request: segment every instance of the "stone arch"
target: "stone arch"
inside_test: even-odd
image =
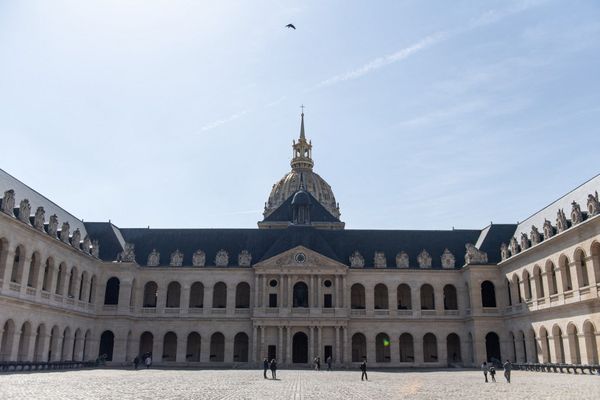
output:
[[[70,327],[66,327],[63,332],[62,340],[61,345],[61,355],[60,360],[63,361],[70,361],[72,357],[71,350],[72,352],[72,348],[70,345],[72,338],[71,330]]]
[[[188,334],[187,340],[186,355],[186,361],[193,362],[200,362],[201,350],[201,337],[199,333],[194,331]]]
[[[32,329],[30,321],[25,321],[22,325],[20,332],[19,340],[17,357],[17,361],[32,361],[28,360],[29,348],[30,344],[30,340],[32,333]]]
[[[586,320],[583,325],[583,330],[585,342],[587,358],[587,364],[593,364],[595,365],[599,363],[598,347],[597,336],[597,331],[595,327],[591,321]]]
[[[444,301],[444,310],[458,310],[457,290],[455,286],[450,284],[446,284],[443,289]]]
[[[366,346],[366,339],[363,333],[355,333],[352,337],[351,342],[352,362],[360,362],[367,357]]]
[[[526,269],[524,269],[523,274],[524,295],[526,301],[528,301],[532,300],[532,299],[531,277],[529,271]]]
[[[84,301],[85,296],[86,292],[86,288],[88,285],[88,276],[89,276],[87,271],[83,271],[81,275],[80,288],[78,296],[78,300],[83,301]]]
[[[64,288],[66,277],[67,271],[67,267],[66,263],[63,262],[59,264],[56,280],[55,293],[61,295],[65,294],[64,293]]]
[[[73,346],[72,351],[73,357],[72,355],[72,360],[77,361],[82,361],[81,354],[82,347],[83,343],[82,332],[80,328],[77,328],[74,334]]]
[[[105,358],[106,361],[112,361],[113,358],[114,342],[115,337],[113,332],[109,330],[105,330],[100,337],[100,341],[98,357]]]
[[[213,301],[212,308],[226,308],[227,304],[227,285],[223,282],[219,282],[214,285],[213,292]],[[211,351],[211,355],[213,354]]]
[[[308,362],[308,336],[303,332],[298,332],[293,335],[292,341],[292,363],[299,363],[303,364]]]
[[[8,319],[5,323],[3,327],[3,332],[0,344],[0,361],[10,361],[11,356],[14,343],[16,326],[12,319]]]
[[[104,304],[107,305],[118,305],[119,300],[120,280],[116,277],[112,277],[107,280],[105,289]]]
[[[250,307],[250,285],[246,282],[240,282],[236,287],[236,303],[235,308],[242,308],[246,309]]]
[[[511,283],[507,277],[505,280],[505,283],[507,291],[508,305],[511,306],[512,306],[512,294],[511,292],[512,288]]]
[[[556,273],[556,268],[554,264],[551,260],[548,260],[545,266],[547,283],[550,296],[551,295],[558,294],[558,285]]]
[[[400,310],[411,310],[412,306],[411,289],[409,285],[403,283],[398,286],[397,291],[397,301],[398,303],[397,308]]]
[[[33,360],[31,361],[38,362],[43,362],[47,361],[43,353],[44,343],[46,339],[46,327],[44,323],[40,323],[36,330],[36,334],[34,344]]]
[[[563,254],[559,258],[559,266],[561,274],[562,283],[562,287],[563,291],[569,291],[573,289],[572,277],[571,274],[570,263],[568,257]]]
[[[536,299],[541,299],[545,297],[544,286],[543,284],[541,268],[540,269],[539,265],[535,265],[533,269],[533,274],[535,285],[536,295]]]
[[[148,356],[152,356],[154,343],[154,336],[150,331],[145,331],[140,335],[139,348],[139,354],[143,360]]]
[[[571,321],[567,326],[567,334],[569,346],[570,354],[570,362],[573,364],[581,364],[581,354],[579,344],[578,331],[576,326]]]
[[[310,303],[309,300],[309,290],[307,284],[301,281],[294,284],[293,289],[293,307],[308,308]]]
[[[177,336],[175,332],[169,331],[164,335],[163,340],[163,348],[162,361],[167,362],[176,362],[177,346]]]
[[[435,310],[435,298],[434,291],[433,287],[429,284],[423,284],[420,289],[421,310]]]
[[[233,361],[236,362],[241,362],[246,363],[248,362],[249,346],[249,340],[248,335],[244,332],[239,332],[234,336]]]
[[[374,309],[388,309],[389,305],[388,300],[389,302],[388,290],[387,286],[379,282],[374,288]],[[388,340],[389,343],[389,337]]]
[[[510,355],[509,359],[513,361],[511,362],[516,362],[517,356],[517,351],[516,347],[517,345],[516,338],[513,332],[511,331],[509,332],[510,348]]]
[[[48,354],[48,361],[60,361],[61,355],[61,343],[62,345],[60,329],[57,325],[54,325],[50,332],[50,336],[49,341],[50,339]]]
[[[595,283],[600,283],[600,243],[596,241],[594,241],[591,246],[590,251],[592,262],[592,266],[595,278]]]
[[[574,260],[576,267],[577,279],[579,287],[580,288],[589,286],[590,282],[589,277],[589,273],[587,264],[586,259],[586,253],[581,249],[579,248],[575,250],[574,256]]]
[[[216,332],[212,334],[210,344],[210,361],[215,362],[224,362],[224,354],[225,340],[224,335],[220,332]]]
[[[517,295],[517,300],[520,305],[522,302],[521,286],[520,283],[521,282],[519,277],[518,274],[514,273],[512,278],[514,290]]]
[[[481,283],[481,289],[482,307],[486,307],[491,308],[497,307],[495,288],[494,284],[490,280],[486,280]]]
[[[354,283],[351,288],[351,309],[365,309],[365,290],[363,285],[358,283]]]
[[[423,360],[425,363],[434,362],[438,362],[438,358],[437,339],[433,333],[429,332],[423,336]]]
[[[167,288],[166,307],[169,308],[180,308],[181,288],[180,282],[173,281],[168,284]]]
[[[414,363],[414,341],[413,336],[409,333],[405,333],[400,334],[399,341],[399,356],[400,362],[409,362]]]
[[[42,290],[48,292],[52,291],[51,290],[51,286],[53,277],[54,267],[54,260],[52,257],[48,257],[46,260],[44,269],[44,273],[42,283]]]
[[[500,363],[502,359],[500,349],[500,340],[498,334],[492,331],[487,334],[485,338],[486,350],[486,358],[488,362],[496,361]]]
[[[460,338],[457,333],[451,333],[447,336],[446,340],[447,354],[447,358],[449,365],[455,363],[462,363],[461,351]]]
[[[204,285],[200,282],[194,282],[190,289],[189,308],[203,308],[204,292]]]
[[[384,363],[391,362],[390,342],[389,337],[386,333],[380,333],[375,337],[376,353],[376,363]]]
[[[69,273],[69,277],[67,287],[67,296],[70,298],[75,298],[75,296],[77,292],[77,280],[79,272],[78,271],[78,267],[74,266],[70,269]]]
[[[22,245],[18,245],[15,250],[14,253],[11,274],[10,281],[14,283],[21,284],[26,254],[25,251],[25,247]]]
[[[540,329],[539,337],[540,339],[540,344],[542,356],[542,362],[547,363],[553,362],[552,361],[552,357],[551,357],[549,337],[547,330],[542,326]]]
[[[143,299],[143,307],[152,308],[156,308],[157,304],[158,284],[154,281],[150,281],[145,284],[144,288]]]
[[[552,333],[556,358],[556,362],[561,363],[565,363],[565,354],[563,340],[563,334],[561,329],[559,325],[554,325],[552,329]]]
[[[88,303],[92,303],[95,301],[96,291],[96,277],[97,276],[93,275],[90,280],[89,294],[88,297]]]
[[[27,286],[33,288],[37,288],[38,282],[41,263],[41,257],[38,251],[34,251],[32,255],[29,267],[29,270]]]

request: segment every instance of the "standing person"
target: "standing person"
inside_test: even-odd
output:
[[[264,379],[268,379],[267,374],[267,372],[269,368],[269,362],[267,358],[264,358],[263,362],[264,374]]]
[[[326,359],[327,367],[328,365],[327,371],[332,371],[332,357],[330,356]]]
[[[272,377],[272,379],[276,379],[276,375],[277,365],[276,360],[275,358],[271,360],[270,366]]]
[[[140,362],[140,360],[139,356],[135,356],[134,361],[133,359],[134,369],[137,370]]]
[[[367,369],[367,361],[365,356],[363,359],[363,361],[360,366],[360,368],[362,372],[361,377],[361,381],[365,380],[365,378],[368,382]]]
[[[147,355],[144,361],[145,364],[147,369],[149,369],[151,365],[152,361],[152,359],[150,355]]]
[[[485,378],[485,382],[488,383],[488,367],[487,362],[484,361],[481,366],[481,371],[482,369]]]
[[[320,357],[317,357],[316,360],[316,367],[317,371],[320,371],[321,369],[321,362]]]
[[[511,362],[507,359],[503,366],[504,370],[504,376],[508,384],[509,382],[510,384],[512,366]]]

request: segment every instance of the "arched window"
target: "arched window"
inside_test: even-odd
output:
[[[140,337],[139,353],[142,359],[144,359],[148,356],[152,355],[153,347],[153,334],[150,332],[146,331],[145,333],[144,331]]]
[[[165,334],[163,341],[163,348],[162,361],[169,362],[176,362],[177,346],[177,336],[174,332],[170,331]]]
[[[366,359],[366,340],[365,336],[361,333],[355,333],[352,337],[352,362],[362,362],[365,357]]]
[[[191,332],[188,336],[187,341],[186,356],[186,361],[191,362],[200,362],[201,346],[201,336],[196,332]]]
[[[248,336],[245,332],[241,332],[236,334],[234,338],[234,348],[233,361],[236,362],[244,362],[244,363],[248,362],[249,342]]]
[[[421,310],[434,310],[435,306],[434,291],[432,286],[428,284],[425,284],[421,286],[420,296],[421,300]]]
[[[456,333],[452,333],[448,335],[446,340],[447,344],[447,359],[449,365],[456,363],[460,363],[462,360],[461,355],[460,338]]]
[[[156,308],[157,304],[157,297],[158,287],[155,281],[150,281],[145,284],[144,289],[143,303],[143,307],[152,308]]]
[[[9,319],[5,323],[3,327],[3,334],[1,338],[0,347],[0,361],[9,361],[11,356],[12,352],[13,343],[15,338],[15,324],[13,320]]]
[[[13,265],[11,273],[11,282],[16,283],[21,283],[22,274],[23,270],[23,265],[25,261],[25,251],[23,246],[18,246],[15,250],[13,261]]]
[[[61,262],[58,269],[58,273],[56,279],[56,289],[55,293],[61,295],[65,292],[63,290],[64,288],[64,283],[66,276],[66,264],[62,263]]]
[[[558,289],[556,273],[556,269],[554,265],[551,261],[548,261],[546,265],[546,271],[548,288],[549,288],[550,295],[554,295],[558,293]]]
[[[213,291],[213,308],[226,308],[227,304],[227,285],[223,282],[219,282],[214,285]]]
[[[54,261],[50,256],[46,261],[44,269],[44,273],[42,285],[42,290],[45,291],[49,292],[51,290],[52,276],[54,269]]]
[[[388,309],[388,291],[387,287],[383,284],[377,284],[374,289],[374,309]]]
[[[189,308],[203,308],[204,292],[204,285],[200,282],[194,282],[191,287],[190,291]]]
[[[531,280],[529,272],[526,269],[523,273],[523,278],[525,301],[529,301],[532,299]]]
[[[501,362],[500,344],[499,337],[495,332],[489,332],[485,338],[487,358],[487,362]]]
[[[586,256],[582,249],[578,249],[575,253],[575,257],[574,257],[576,265],[577,276],[580,288],[588,286],[590,285],[588,271],[586,260]]]
[[[224,362],[224,345],[225,341],[224,336],[221,332],[216,332],[211,336],[210,349],[210,361],[217,362]]]
[[[389,362],[391,361],[390,347],[390,343],[389,336],[384,333],[379,333],[376,337],[376,362],[380,363]]]
[[[597,332],[595,327],[591,321],[588,320],[583,323],[583,330],[586,349],[587,359],[587,364],[596,365],[599,363],[599,351],[597,339]]]
[[[400,310],[412,310],[411,288],[406,284],[400,284],[397,289],[397,299],[398,303],[397,308]]]
[[[104,304],[107,305],[117,305],[119,300],[120,283],[119,279],[115,277],[111,277],[107,282],[105,291]]]
[[[413,336],[408,333],[404,333],[400,335],[399,342],[400,362],[409,362],[414,363],[414,343]]]
[[[562,255],[559,259],[559,266],[561,273],[563,291],[571,291],[573,288],[569,259],[566,256]]]
[[[181,286],[178,282],[174,281],[170,282],[167,288],[167,292],[166,307],[171,308],[180,308]]]
[[[18,348],[17,361],[31,361],[27,359],[28,357],[29,347],[30,343],[30,339],[32,332],[31,324],[28,321],[22,324]]]
[[[363,285],[357,283],[351,286],[351,309],[365,309],[365,290]]]
[[[497,307],[496,303],[495,288],[492,282],[487,280],[482,282],[481,287],[482,307]]]
[[[242,282],[237,285],[236,290],[236,308],[250,308],[250,288],[249,284],[245,282]]]
[[[535,285],[536,289],[536,297],[537,299],[541,299],[545,297],[545,293],[542,278],[541,268],[540,267],[536,265],[533,272]]]
[[[95,300],[96,292],[96,279],[95,275],[91,277],[90,284],[89,293],[88,302],[91,303]]]
[[[457,295],[456,289],[455,286],[449,284],[444,286],[443,292],[444,296],[444,309],[447,310],[458,310]]]
[[[562,331],[558,325],[554,325],[552,332],[554,342],[556,358],[556,362],[561,363],[565,363],[565,356]]]
[[[515,292],[517,295],[517,299],[519,304],[523,303],[522,302],[521,288],[519,276],[516,274],[514,274],[513,277],[513,284],[515,291]]]
[[[512,306],[512,300],[511,285],[509,280],[507,278],[506,280],[506,284],[508,300],[508,305],[511,306]]]
[[[423,338],[423,352],[424,362],[438,362],[437,341],[436,336],[432,333],[426,333]]]
[[[35,251],[32,256],[29,268],[29,272],[27,286],[29,287],[36,288],[38,280],[40,267],[40,255]]]
[[[114,335],[112,331],[107,330],[102,333],[100,340],[100,343],[98,356],[108,361],[112,361],[113,357],[114,339]]]
[[[591,246],[591,251],[592,265],[595,277],[595,281],[596,283],[600,283],[600,243],[596,242],[594,242]]]
[[[308,286],[303,282],[297,282],[293,288],[293,307],[305,308],[309,307],[309,297]]]

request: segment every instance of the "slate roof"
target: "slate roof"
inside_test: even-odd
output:
[[[340,220],[332,215],[325,207],[314,198],[310,192],[304,191],[302,192],[309,196],[310,202],[310,218],[311,222],[340,222]],[[292,202],[295,195],[291,195],[280,206],[263,220],[265,222],[270,222],[293,221],[293,215]]]

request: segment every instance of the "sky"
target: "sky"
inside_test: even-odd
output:
[[[299,135],[300,105],[305,104],[306,135],[312,141],[315,171],[332,186],[347,229],[480,229],[492,222],[515,224],[600,172],[600,1],[376,1],[121,1],[18,1],[0,0],[0,167],[86,222],[111,220],[118,227],[187,228],[255,228],[273,184],[290,171],[291,143]],[[297,30],[284,28],[292,22]]]

